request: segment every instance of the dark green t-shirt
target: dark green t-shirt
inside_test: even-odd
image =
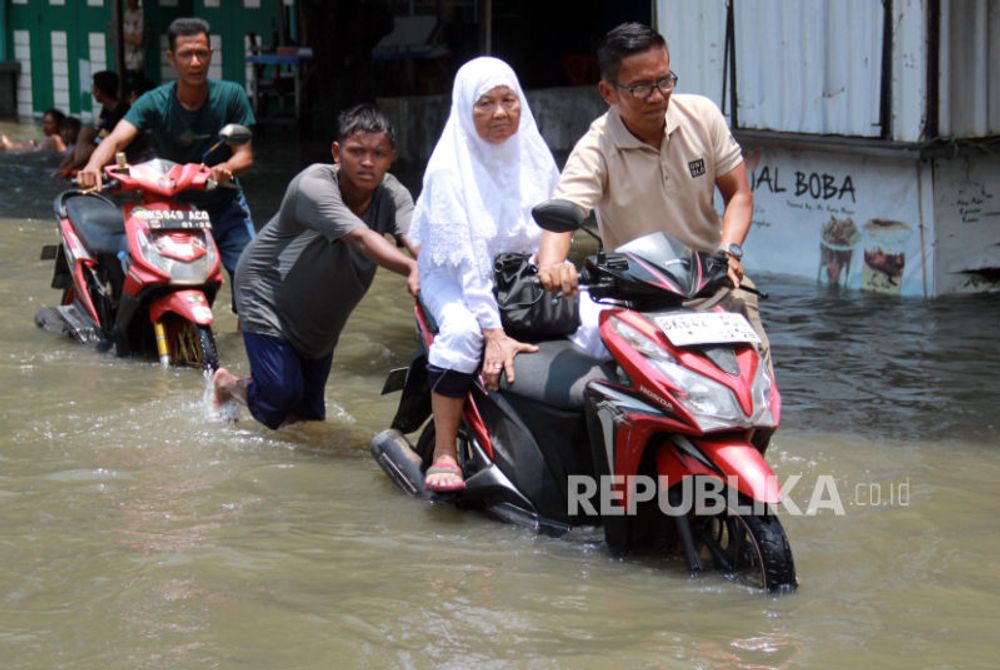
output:
[[[204,153],[218,141],[218,133],[226,124],[233,123],[249,126],[255,124],[255,117],[244,89],[238,84],[227,81],[207,80],[208,94],[205,102],[199,109],[190,111],[183,108],[176,96],[176,81],[166,84],[152,90],[139,97],[123,118],[141,131],[149,131],[157,156],[179,163],[200,163]],[[231,189],[220,189],[192,199],[203,207],[230,201],[238,191]],[[223,144],[204,160],[207,165],[212,166],[228,160],[232,155],[231,149]]]

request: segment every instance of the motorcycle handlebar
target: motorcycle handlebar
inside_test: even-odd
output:
[[[121,183],[117,180],[113,179],[106,179],[102,181],[102,185],[99,189],[92,187],[82,187],[79,182],[77,177],[73,177],[70,181],[75,186],[84,193],[103,193],[109,191],[117,190],[121,187]]]
[[[578,284],[582,286],[601,284],[605,281],[594,275],[586,268],[583,268],[578,271]],[[543,286],[542,282],[538,275],[533,275],[525,280],[532,286]]]

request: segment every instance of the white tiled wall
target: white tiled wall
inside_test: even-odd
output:
[[[212,58],[208,74],[209,78],[220,80],[222,79],[222,40],[221,35],[214,34],[210,36],[210,45],[213,51]]]
[[[91,32],[88,36],[89,57],[92,71],[97,72],[107,69],[107,62],[106,37],[104,33]]]
[[[170,64],[165,55],[160,59],[160,76],[162,81],[165,82],[176,80],[176,72]],[[165,54],[169,49],[169,42],[166,34],[162,34],[159,39],[161,53]],[[162,5],[166,0],[161,0]]]
[[[17,114],[21,117],[30,117],[33,112],[32,76],[30,52],[30,32],[26,30],[13,30],[14,54],[15,60],[20,63],[20,73],[17,85]]]
[[[51,31],[51,44],[54,106],[68,114],[70,109],[69,76],[67,39],[67,33],[63,31]]]
[[[89,70],[85,79],[82,68],[81,72],[80,91],[85,92],[90,91],[92,83],[92,75],[94,73],[108,69],[107,54],[107,39],[104,33],[91,32],[88,36]],[[97,111],[101,105],[91,97],[90,102],[91,110]]]
[[[248,95],[252,97],[254,94],[255,81],[253,75],[253,65],[248,63],[245,66],[245,84]],[[244,35],[244,52],[245,56],[251,55],[251,39],[249,35]]]

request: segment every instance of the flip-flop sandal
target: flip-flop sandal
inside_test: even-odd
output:
[[[462,477],[462,470],[458,465],[449,463],[443,463],[438,465],[433,465],[427,469],[425,475],[424,488],[430,491],[437,492],[454,492],[466,489],[466,483]],[[459,481],[449,484],[432,484],[427,480],[433,475],[439,475],[442,474],[458,475]]]

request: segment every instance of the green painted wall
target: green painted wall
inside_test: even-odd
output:
[[[8,57],[13,58],[14,30],[27,30],[30,34],[30,61],[32,84],[32,108],[36,115],[56,104],[56,87],[61,77],[68,76],[69,105],[67,111],[73,114],[91,111],[90,82],[81,82],[80,61],[90,61],[89,33],[102,33],[106,35],[105,57],[108,69],[117,69],[114,43],[108,32],[112,23],[114,0],[102,0],[101,6],[89,6],[86,0],[65,0],[63,5],[53,5],[50,0],[27,0],[26,4],[15,4],[10,0],[0,0],[0,61],[6,49]],[[166,62],[160,39],[173,19],[179,16],[198,16],[210,22],[212,33],[221,36],[221,42],[222,78],[245,84],[244,39],[247,33],[260,34],[266,47],[270,44],[280,0],[260,0],[260,8],[246,7],[244,0],[221,0],[218,7],[207,7],[204,0],[176,0],[176,5],[162,6],[160,0],[143,0],[144,16],[148,26],[145,64],[146,76],[155,83],[161,82],[162,67]],[[52,31],[65,31],[67,59],[65,66],[52,63]]]
[[[245,82],[245,50],[244,39],[246,35],[252,33],[259,36],[266,47],[270,47],[276,14],[281,0],[261,0],[259,9],[242,8],[243,0],[221,0],[218,7],[208,7],[204,0],[194,0],[195,14],[209,22],[213,33],[222,35],[222,59],[223,79]]]
[[[8,19],[8,14],[7,5],[9,0],[0,0],[0,62],[8,60],[11,55],[8,50],[8,45],[12,36]]]

